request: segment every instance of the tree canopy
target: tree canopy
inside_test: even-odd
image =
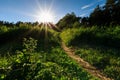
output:
[[[80,25],[78,24],[80,20],[80,17],[76,17],[76,15],[72,12],[70,15],[69,13],[67,14],[61,19],[59,21],[57,24],[57,27],[58,25],[60,29],[66,28],[70,28],[73,27],[73,23],[75,25]]]
[[[120,25],[120,0],[106,0],[106,2],[104,6],[98,6],[100,5],[96,6],[96,7],[90,15],[89,17],[81,17],[83,18],[79,17],[75,17],[77,16],[73,13],[69,14],[67,14],[57,23],[57,27],[58,25],[61,29],[65,28],[69,28],[74,27],[81,25],[88,26],[98,25],[96,26],[109,26]]]
[[[107,0],[105,5],[101,7],[98,5],[90,15],[89,20],[91,25],[96,25],[100,26],[103,25],[120,25],[120,0]]]

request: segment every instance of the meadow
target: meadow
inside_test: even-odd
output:
[[[86,27],[88,28],[83,27],[77,28],[67,29],[63,31],[60,35],[61,38],[63,42],[71,48],[74,48],[75,50],[76,55],[78,55],[82,58],[87,61],[91,64],[96,67],[100,70],[107,76],[116,80],[119,80],[120,78],[120,49],[119,51],[120,45],[120,28],[119,26],[109,27],[100,27],[94,26],[92,27]]]
[[[65,29],[60,32],[54,30],[49,28],[50,27],[44,28],[39,27],[41,26],[31,27],[27,26],[19,27],[13,27],[11,28],[3,26],[0,29],[0,79],[3,80],[22,80],[20,79],[34,80],[38,79],[45,80],[70,80],[68,79],[77,80],[81,79],[84,80],[100,80],[94,76],[93,76],[86,71],[65,53],[61,46],[61,42],[64,42],[69,48],[74,49],[76,55],[78,55],[86,61],[87,61],[98,69],[108,77],[118,80],[120,79],[120,49],[119,51],[120,45],[120,34],[120,28],[119,26],[109,27],[102,27],[100,28],[96,26],[90,27],[69,28]]]
[[[79,65],[72,59],[68,57],[61,47],[61,43],[59,37],[60,32],[57,32],[51,29],[49,29],[47,30],[47,34],[45,37],[46,30],[44,27],[42,30],[38,27],[27,27],[23,26],[25,27],[17,27],[11,28],[5,27],[1,27],[0,32],[0,56],[0,80],[39,80],[37,79],[44,80],[80,80],[78,79],[87,80],[100,80],[87,72]]]

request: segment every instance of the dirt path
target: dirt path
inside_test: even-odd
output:
[[[106,77],[98,70],[93,66],[89,64],[89,63],[85,61],[81,58],[79,56],[75,55],[75,52],[71,49],[67,47],[64,43],[62,43],[62,47],[67,54],[68,56],[77,61],[78,64],[82,66],[85,70],[94,76],[95,76],[101,79],[102,80],[114,80],[109,78]]]

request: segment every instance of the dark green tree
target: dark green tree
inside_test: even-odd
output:
[[[90,23],[90,24],[95,25],[101,25],[102,21],[101,22],[102,16],[102,11],[100,7],[99,8],[99,4],[90,15],[89,19]]]
[[[80,20],[80,18],[79,17],[75,17],[77,16],[72,12],[70,15],[69,13],[64,16],[57,24],[57,26],[61,29],[68,28],[72,28],[74,23],[77,22],[81,21]]]
[[[118,24],[120,25],[120,0],[116,0],[112,6],[113,8],[112,9],[112,13],[111,18],[112,16],[112,22],[110,23],[115,24],[119,25]]]
[[[85,27],[89,25],[89,18],[87,17],[83,17],[81,20],[81,24],[85,26]]]
[[[105,6],[101,7],[98,5],[90,15],[89,19],[89,23],[92,25],[104,26],[107,25],[107,26],[112,25],[118,25],[119,24],[120,26],[120,0],[107,0],[105,4]]]

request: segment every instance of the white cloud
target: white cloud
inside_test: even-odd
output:
[[[99,5],[101,6],[102,7],[106,4],[104,3]]]
[[[80,15],[80,17],[84,17],[88,14],[84,13]]]
[[[92,10],[93,12],[94,8],[90,8],[92,9],[89,9],[82,11],[82,13],[78,16],[83,17],[88,16],[89,12],[90,14]]]
[[[82,8],[81,6],[81,9],[85,9],[90,7],[95,4],[92,4],[94,3],[86,5],[85,4]]]
[[[81,9],[85,9],[90,7],[99,2],[104,1],[102,0],[97,0],[97,1],[90,4],[85,5],[81,7]]]

